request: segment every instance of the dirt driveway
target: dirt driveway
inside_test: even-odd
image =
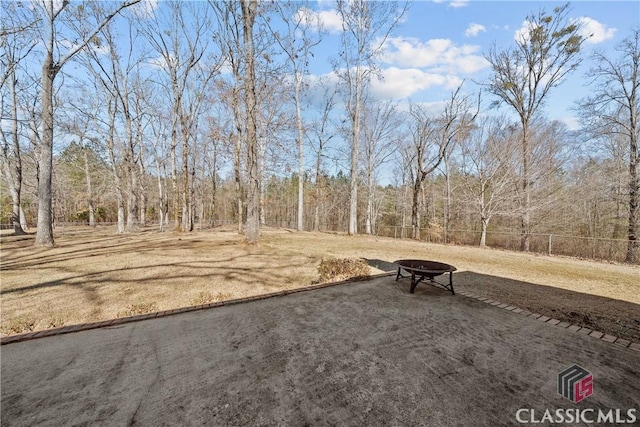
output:
[[[517,425],[516,414],[524,421],[542,417],[545,410],[568,409],[620,410],[623,417],[633,408],[640,419],[640,352],[598,340],[429,286],[421,285],[412,296],[406,280],[395,283],[393,276],[135,323],[1,346],[2,425],[297,425],[362,425],[486,426]],[[576,405],[557,393],[557,374],[576,363],[593,375],[593,394]]]

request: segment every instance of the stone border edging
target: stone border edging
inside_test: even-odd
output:
[[[510,305],[499,302],[486,297],[482,297],[466,291],[460,291],[455,293],[457,294],[483,302],[490,305],[528,317],[556,326],[587,335],[606,342],[611,343],[640,352],[640,343],[634,342],[618,337],[577,325],[566,322],[526,310]]]
[[[353,278],[341,281],[313,285],[305,287],[274,292],[265,294],[246,297],[175,309],[132,316],[96,322],[71,325],[15,335],[11,335],[0,338],[0,345],[3,345],[35,339],[60,335],[88,330],[115,326],[155,318],[172,316],[178,314],[202,310],[216,307],[232,305],[247,302],[260,300],[302,292],[373,279],[395,275],[395,272],[389,272],[370,276]]]

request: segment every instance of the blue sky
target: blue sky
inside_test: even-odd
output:
[[[563,1],[418,0],[411,2],[407,14],[387,42],[387,50],[381,65],[384,81],[373,80],[372,93],[379,98],[396,100],[401,103],[411,102],[432,103],[436,109],[464,79],[466,91],[475,92],[480,88],[475,82],[484,81],[490,73],[489,65],[483,58],[494,42],[499,47],[515,46],[515,33],[522,29],[527,16],[543,9],[550,13],[555,7],[564,5]],[[576,102],[588,94],[586,73],[590,66],[589,56],[596,48],[610,53],[619,42],[629,36],[633,28],[640,27],[640,0],[630,1],[575,1],[570,3],[569,18],[581,20],[586,34],[594,34],[583,47],[581,66],[558,87],[552,90],[545,107],[547,117],[565,122],[573,131],[579,127],[575,112]],[[320,44],[314,48],[309,71],[312,78],[332,74],[331,60],[340,48],[340,34],[342,26],[336,10],[335,0],[318,0],[298,3],[302,7],[310,7],[322,18],[326,31]],[[134,8],[150,10],[162,6],[163,0],[145,0]],[[493,99],[488,93],[482,98],[486,105]]]
[[[549,12],[565,3],[546,1],[535,2],[523,1],[436,1],[413,1],[404,20],[387,43],[388,48],[382,65],[384,81],[373,81],[372,86],[375,95],[404,102],[437,102],[446,99],[451,90],[463,79],[467,79],[467,90],[474,91],[478,88],[471,80],[482,81],[490,71],[483,57],[494,42],[500,47],[513,46],[515,33],[522,28],[527,15],[543,9]],[[584,45],[582,66],[550,94],[545,111],[550,118],[564,121],[572,130],[579,126],[573,110],[576,101],[588,94],[585,75],[590,63],[589,55],[595,48],[609,52],[636,27],[640,26],[640,1],[578,1],[570,4],[569,18],[582,20],[585,30],[594,36]],[[318,47],[310,72],[314,75],[328,74],[332,71],[329,59],[339,48],[339,19],[332,1],[321,0],[314,6],[323,19],[328,33]],[[490,95],[485,95],[488,102]]]

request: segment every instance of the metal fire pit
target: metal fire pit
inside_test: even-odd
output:
[[[452,279],[452,273],[457,270],[455,267],[448,264],[433,261],[423,260],[398,260],[393,262],[399,266],[396,278],[396,281],[407,276],[401,274],[402,269],[411,274],[411,284],[410,293],[414,293],[417,284],[426,279],[431,283],[450,291],[454,296],[455,294]],[[449,284],[441,283],[435,280],[435,277],[445,274],[445,273],[449,273]]]

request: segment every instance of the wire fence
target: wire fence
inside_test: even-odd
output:
[[[623,239],[614,239],[573,236],[557,234],[546,234],[530,233],[529,238],[529,252],[551,255],[560,255],[591,259],[624,262],[626,258],[628,241]],[[465,230],[450,230],[445,234],[442,229],[420,228],[420,240],[433,243],[464,245],[469,246],[479,246],[481,237],[481,231]],[[521,251],[521,234],[505,232],[486,232],[486,246],[515,251]],[[401,239],[412,238],[413,232],[413,227],[390,226],[378,228],[376,235]]]

